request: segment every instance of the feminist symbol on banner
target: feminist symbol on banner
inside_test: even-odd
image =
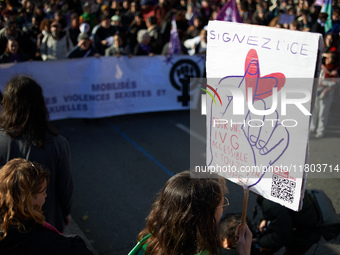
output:
[[[200,70],[197,64],[193,61],[189,59],[182,59],[175,63],[171,69],[170,74],[170,80],[173,87],[177,90],[181,91],[182,93],[181,95],[177,97],[177,102],[182,102],[182,106],[188,106],[191,99],[190,92],[190,78],[197,78],[201,76]],[[191,89],[196,86],[197,86],[197,84],[193,84]]]
[[[288,147],[290,135],[286,127],[285,127],[277,121],[274,121],[272,125],[256,127],[256,124],[252,126],[248,125],[249,126],[242,125],[241,129],[252,151],[254,165],[260,165],[269,167],[273,165],[276,161],[280,159]],[[260,109],[267,110],[265,99],[271,97],[273,93],[273,88],[277,88],[278,92],[285,84],[285,75],[281,73],[272,73],[261,77],[259,59],[256,50],[252,49],[248,53],[245,62],[245,73],[241,76],[226,76],[219,81],[219,84],[226,83],[228,79],[241,78],[238,88],[245,85],[246,93],[248,92],[248,88],[252,87],[252,102],[256,109]],[[211,160],[208,165],[212,164],[214,156],[212,152],[212,122],[213,114],[210,114],[210,144]],[[229,107],[233,100],[233,96],[227,96],[228,101],[226,106],[218,117],[223,118],[223,116],[227,114]],[[262,116],[262,122],[269,118],[276,120],[281,119],[276,109],[272,116],[266,115]],[[248,110],[244,123],[249,123],[252,119],[256,119],[256,115],[252,115],[252,111]],[[265,171],[255,183],[249,186],[249,188],[259,183],[265,174]],[[211,111],[213,111],[214,104],[211,102]],[[246,97],[251,96],[246,94]],[[213,112],[218,113],[218,111]]]

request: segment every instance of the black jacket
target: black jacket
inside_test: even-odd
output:
[[[74,47],[66,56],[66,58],[71,58],[69,59],[75,58],[79,58],[88,57],[95,56],[93,55],[99,52],[93,47],[92,42],[90,48],[86,51],[84,51],[81,47],[77,46]]]
[[[261,207],[265,221],[267,219],[267,230],[264,235],[257,240],[260,247],[266,248],[277,249],[286,246],[286,247],[305,246],[318,242],[321,236],[318,230],[317,225],[319,221],[319,217],[316,209],[312,201],[306,193],[303,200],[303,207],[300,211],[296,212],[278,204],[259,196],[257,200],[258,203]]]
[[[46,228],[41,225],[34,222],[22,222],[25,227],[26,231],[18,230],[18,226],[11,225],[7,235],[3,240],[0,240],[0,254],[3,255],[47,255],[45,254],[54,255],[92,255],[91,251],[87,249],[85,242],[78,236],[70,237],[66,237]]]

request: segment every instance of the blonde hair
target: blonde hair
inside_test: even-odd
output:
[[[19,222],[23,220],[32,220],[39,224],[44,224],[45,218],[40,209],[33,206],[31,197],[40,193],[45,179],[48,184],[49,179],[49,175],[48,171],[42,168],[39,164],[30,162],[20,158],[15,158],[6,163],[0,170],[0,229],[2,233],[0,235],[0,240],[4,239],[7,235],[8,229],[10,225],[16,225],[21,230],[25,231],[24,226]]]

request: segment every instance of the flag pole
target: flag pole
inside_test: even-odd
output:
[[[243,208],[242,212],[241,225],[244,225],[246,222],[247,209],[248,201],[249,193],[249,189],[245,188],[244,189],[244,193]]]

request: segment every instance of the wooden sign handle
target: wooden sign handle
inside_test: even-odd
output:
[[[242,225],[246,224],[247,208],[248,203],[249,191],[248,189],[244,189],[244,193],[243,208],[242,212],[241,225]]]

